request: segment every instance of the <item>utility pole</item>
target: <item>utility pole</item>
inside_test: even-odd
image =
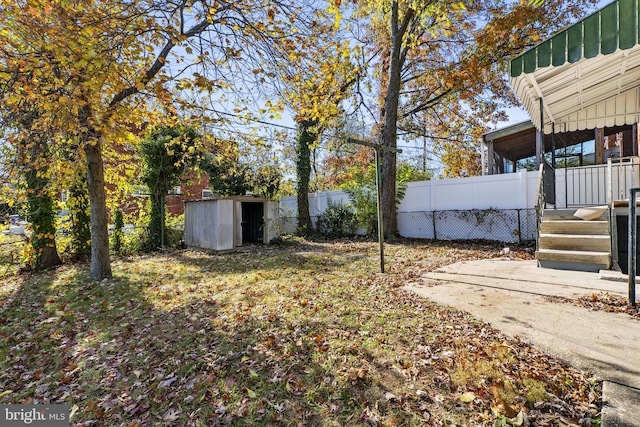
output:
[[[426,173],[427,169],[426,167],[427,163],[427,136],[428,132],[427,123],[427,110],[423,111],[424,122],[424,126],[423,143],[423,173]]]
[[[426,135],[423,135],[423,172],[426,173],[427,167],[426,169],[427,159],[427,139]]]
[[[382,151],[400,153],[403,151],[396,148],[383,145],[355,139],[353,138],[347,138],[347,142],[371,147],[375,149],[376,175],[377,202],[378,230],[379,243],[380,263],[380,272],[385,274],[384,255],[384,237],[383,222],[381,202],[382,179],[381,172],[381,163]]]

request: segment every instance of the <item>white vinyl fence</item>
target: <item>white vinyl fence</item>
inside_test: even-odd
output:
[[[413,238],[462,240],[471,239],[483,239],[507,242],[515,242],[535,239],[536,224],[535,207],[538,173],[522,171],[517,173],[476,177],[424,181],[408,183],[405,196],[398,209],[398,231],[401,236]],[[310,214],[315,227],[318,216],[327,208],[329,202],[349,204],[349,196],[343,191],[316,192],[309,195]],[[282,220],[282,232],[295,232],[296,222],[297,200],[295,196],[280,198],[280,216]]]

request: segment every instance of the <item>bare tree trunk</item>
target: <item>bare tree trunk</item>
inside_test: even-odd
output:
[[[393,148],[397,147],[397,125],[399,100],[401,85],[401,73],[406,54],[403,50],[403,38],[413,17],[414,13],[413,9],[408,9],[403,17],[402,22],[399,22],[398,2],[393,0],[392,4],[390,28],[391,38],[391,43],[388,60],[388,76],[383,114],[382,144]],[[382,203],[383,223],[386,237],[391,237],[397,235],[396,196],[396,153],[383,151],[382,162]]]
[[[298,134],[296,143],[296,147],[297,203],[298,210],[297,215],[297,230],[299,234],[305,234],[309,233],[313,230],[310,215],[308,198],[311,169],[311,159],[310,146],[315,143],[318,136],[317,131],[313,128],[318,125],[316,120],[300,120],[298,123]]]
[[[106,198],[104,176],[104,166],[102,156],[102,149],[100,139],[96,138],[92,143],[85,144],[85,150],[87,162],[87,180],[90,203],[91,227],[91,269],[90,278],[93,280],[100,280],[112,277],[109,253],[108,224],[108,217],[106,205]]]
[[[397,234],[396,196],[396,153],[384,151],[382,153],[382,174],[381,178],[382,182],[381,193],[382,210],[385,239],[394,238]]]
[[[383,224],[386,238],[395,236],[397,232],[396,207],[396,153],[387,151],[382,151],[382,206]],[[393,147],[397,147],[397,127],[398,109],[400,86],[400,69],[394,69],[399,67],[397,59],[394,62],[393,48],[390,60],[389,75],[387,93],[385,98],[384,119],[382,133],[382,145]]]

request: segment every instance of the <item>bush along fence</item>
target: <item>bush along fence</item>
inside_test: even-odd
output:
[[[413,182],[407,184],[405,195],[398,207],[397,214],[399,235],[404,237],[445,240],[458,240],[481,239],[511,243],[535,240],[536,234],[536,217],[535,213],[538,172],[521,171],[517,173]],[[343,191],[309,193],[309,208],[314,226],[331,204],[351,205],[350,196]],[[295,232],[297,205],[296,196],[281,197],[279,202],[282,232],[289,233]],[[365,229],[361,228],[358,234],[363,234]]]
[[[401,212],[397,213],[399,235],[408,238],[439,240],[477,240],[475,239],[498,241],[506,243],[521,243],[535,240],[536,232],[536,220],[535,209],[492,209]],[[286,233],[295,233],[296,227],[296,218],[292,216],[281,216],[281,232]],[[316,227],[318,216],[313,216],[312,221]],[[358,229],[358,234],[364,234],[364,229]]]

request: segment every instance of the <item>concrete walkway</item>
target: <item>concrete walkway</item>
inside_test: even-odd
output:
[[[603,280],[598,273],[578,272],[538,268],[535,261],[516,261],[504,259],[460,262],[424,275],[421,283],[415,283],[405,288],[433,301],[464,310],[511,336],[517,336],[549,354],[559,358],[576,367],[592,372],[604,381],[602,426],[640,427],[640,320],[626,314],[601,312],[565,303],[546,301],[544,296],[559,296],[570,298],[604,292],[627,297],[627,282]]]

